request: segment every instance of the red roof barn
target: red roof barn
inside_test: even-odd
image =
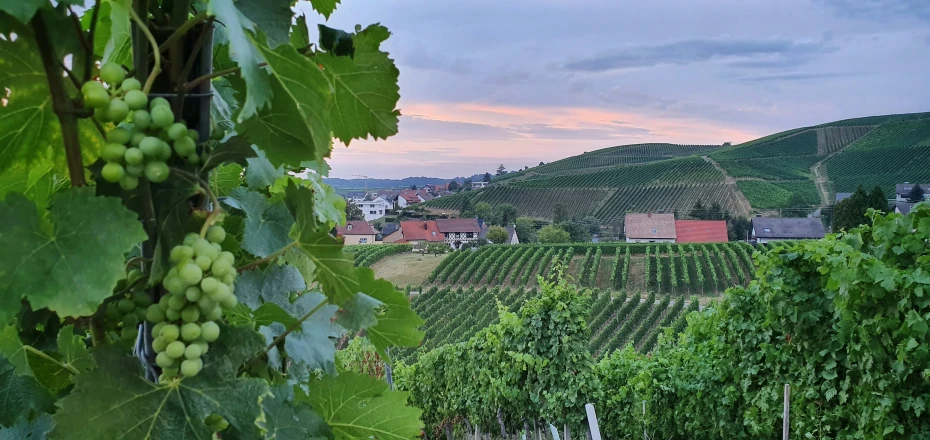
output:
[[[724,242],[728,242],[727,226],[725,221],[699,220],[675,220],[675,226],[677,237],[677,243],[703,243]]]

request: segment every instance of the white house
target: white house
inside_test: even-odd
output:
[[[366,221],[371,221],[385,216],[388,210],[392,209],[392,204],[380,197],[378,197],[372,200],[364,200],[355,202],[356,206],[363,212]]]
[[[489,183],[490,182],[480,181],[473,181],[471,184],[472,189],[478,189],[485,188]]]
[[[911,184],[906,182],[903,184],[896,184],[896,202],[907,202],[911,191],[916,184]],[[924,193],[924,200],[930,200],[930,184],[919,184]]]

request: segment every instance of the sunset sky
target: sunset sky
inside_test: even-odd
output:
[[[660,142],[699,144],[737,143],[790,128],[867,115],[930,111],[930,0],[657,0],[648,2],[624,0],[451,1],[443,0],[344,0],[327,25],[343,29],[380,22],[393,32],[385,47],[400,68],[401,108],[400,134],[385,141],[354,141],[349,149],[338,142],[331,158],[332,177],[348,178],[356,174],[380,178],[464,176],[496,169],[500,163],[513,170],[600,148],[631,143]],[[310,25],[323,21],[304,2],[299,8],[307,13]]]

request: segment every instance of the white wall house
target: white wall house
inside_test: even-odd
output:
[[[490,182],[478,181],[473,181],[471,184],[472,189],[478,189],[485,188],[489,183]]]
[[[366,221],[371,221],[385,216],[388,210],[392,209],[392,204],[380,197],[378,197],[373,200],[364,200],[355,202],[356,206],[363,212]]]

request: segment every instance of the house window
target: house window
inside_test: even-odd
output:
[[[466,234],[466,237],[469,238],[473,238],[473,233],[470,232]]]
[[[772,232],[770,228],[763,228],[764,232],[770,233]]]
[[[652,233],[655,234],[657,234],[657,229],[652,229]]]
[[[369,214],[377,214],[377,212],[373,210],[369,212],[371,213]]]
[[[359,241],[360,244],[366,244],[367,242],[367,238],[360,238]]]

